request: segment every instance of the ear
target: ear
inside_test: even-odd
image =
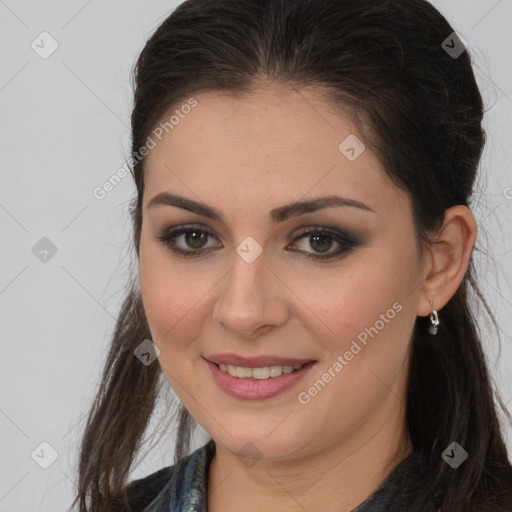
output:
[[[468,268],[477,233],[477,226],[472,212],[465,205],[457,205],[446,210],[443,225],[433,238],[434,242],[425,249],[424,266],[424,276],[422,288],[417,307],[417,315],[422,316],[430,315],[432,309],[441,310],[455,293],[461,283]]]

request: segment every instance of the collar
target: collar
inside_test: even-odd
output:
[[[154,500],[142,512],[207,512],[207,486],[209,466],[215,452],[215,442],[211,439],[208,443],[182,459],[173,467],[171,478]],[[418,451],[413,451],[393,469],[384,481],[365,501],[351,512],[407,512],[407,500],[415,490],[415,486],[428,472],[428,465],[425,455]],[[427,503],[420,509],[426,512],[435,512],[436,508],[431,503]]]

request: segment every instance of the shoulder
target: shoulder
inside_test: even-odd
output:
[[[130,505],[133,510],[142,510],[151,503],[171,479],[175,466],[168,466],[157,471],[145,477],[133,481],[128,484],[127,491],[130,501]]]
[[[190,454],[178,460],[174,465],[163,468],[145,477],[130,482],[126,488],[131,510],[136,511],[147,510],[147,512],[157,510],[171,495],[175,498],[183,495],[185,497],[194,492],[196,488],[201,489],[205,484],[206,473],[211,459],[215,450],[215,443],[211,439],[207,444],[197,449]]]

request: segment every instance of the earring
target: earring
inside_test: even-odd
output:
[[[438,315],[437,311],[433,308],[432,312],[430,315],[430,320],[431,324],[429,327],[429,333],[432,335],[436,335],[438,331],[438,326],[440,322],[439,323]],[[430,301],[430,304],[434,307],[432,301]]]

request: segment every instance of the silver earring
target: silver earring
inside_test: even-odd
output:
[[[436,335],[438,331],[439,321],[438,314],[436,310],[432,308],[432,312],[430,315],[430,320],[431,324],[429,327],[429,333],[432,335]],[[430,302],[433,307],[433,304],[431,300]]]

